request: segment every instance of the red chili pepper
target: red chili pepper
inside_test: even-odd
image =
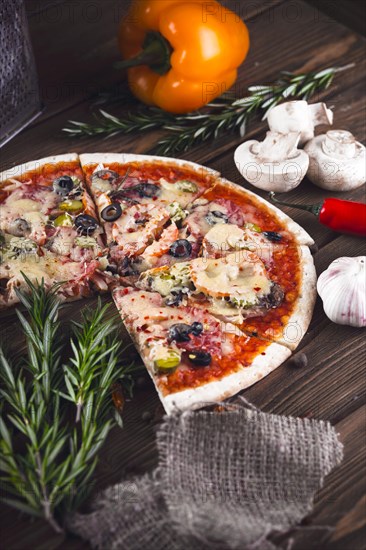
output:
[[[352,235],[366,237],[366,204],[362,203],[334,198],[327,198],[321,203],[310,205],[303,205],[287,203],[274,198],[276,193],[271,192],[269,195],[272,202],[283,205],[301,209],[311,212],[318,217],[319,222],[335,231]]]

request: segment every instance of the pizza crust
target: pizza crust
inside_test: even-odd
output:
[[[150,368],[146,368],[153,382],[160,399],[165,410],[168,415],[175,412],[196,409],[206,406],[210,404],[220,402],[236,394],[240,391],[252,385],[269,374],[284,362],[291,354],[290,349],[282,345],[275,343],[270,343],[265,350],[265,355],[259,354],[255,357],[250,366],[242,366],[239,370],[220,379],[189,389],[164,395],[157,382],[157,378]],[[117,299],[115,299],[116,306],[122,318],[125,327],[133,343],[141,355],[139,345],[134,333],[129,325],[128,320],[123,318],[123,311]],[[118,293],[118,288],[114,293]]]
[[[177,159],[173,158],[148,155],[117,153],[91,153],[89,154],[81,154],[80,159],[81,165],[84,166],[97,164],[102,164],[107,166],[114,163],[121,164],[125,164],[135,162],[150,162],[148,163],[156,162],[160,162],[165,164],[169,164],[183,168],[190,168],[197,172],[199,172],[203,175],[210,175],[218,178],[221,174],[215,170],[184,159]]]
[[[276,330],[272,332],[271,325],[266,331],[256,330],[256,336],[265,340],[275,342],[293,351],[296,349],[305,335],[311,321],[317,294],[316,287],[317,278],[313,258],[307,246],[299,246],[300,266],[301,271],[300,276],[299,294],[294,308],[283,329],[282,334],[278,334]],[[240,328],[250,336],[254,333],[243,326]],[[250,317],[248,320],[250,324]]]
[[[298,244],[309,246],[315,243],[310,235],[298,224],[278,208],[261,197],[237,184],[236,184],[219,176],[217,184],[221,184],[227,188],[235,191],[244,197],[249,196],[272,211],[277,218],[285,225],[288,231],[292,233],[296,239]]]
[[[266,355],[257,355],[251,366],[247,367],[243,366],[240,370],[221,379],[187,390],[185,390],[167,395],[163,395],[155,383],[155,385],[162,403],[167,414],[188,410],[196,409],[220,402],[236,394],[240,391],[254,384],[269,374],[279,366],[292,354],[288,348],[272,342],[265,351]]]
[[[28,172],[36,170],[47,164],[57,164],[62,163],[77,162],[79,165],[79,155],[76,153],[70,153],[66,154],[51,156],[36,160],[27,162],[9,169],[0,173],[0,182],[2,182],[12,178],[16,178],[23,175]]]
[[[249,367],[243,367],[231,374],[225,376],[220,380],[216,380],[197,387],[162,396],[152,372],[147,369],[153,380],[163,405],[168,414],[178,411],[199,408],[206,405],[219,402],[252,385],[270,373],[286,360],[302,339],[309,325],[316,297],[316,274],[312,257],[308,248],[314,242],[308,233],[289,217],[276,207],[252,192],[221,177],[217,171],[186,160],[154,156],[117,153],[106,153],[84,154],[69,153],[62,155],[51,156],[19,165],[0,173],[0,182],[23,175],[28,172],[36,170],[47,164],[72,163],[81,163],[82,167],[101,164],[107,166],[114,163],[120,164],[133,163],[160,163],[174,167],[189,168],[202,176],[210,176],[215,180],[212,185],[211,190],[218,186],[235,191],[239,198],[245,199],[249,196],[256,202],[264,206],[278,218],[295,238],[301,251],[300,265],[301,271],[301,279],[299,297],[281,338],[267,338],[268,346],[265,351],[265,355],[258,354]],[[132,339],[136,345],[134,336],[125,325]]]
[[[317,278],[313,258],[307,246],[300,246],[301,281],[300,285],[299,296],[294,309],[288,321],[284,330],[283,337],[277,340],[278,343],[287,347],[291,350],[295,350],[305,335],[310,323],[312,316],[317,294],[316,287]]]

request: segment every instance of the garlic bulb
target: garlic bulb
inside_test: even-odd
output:
[[[317,289],[319,294],[323,301],[324,310],[329,319],[337,324],[346,325],[357,327],[366,327],[366,256],[359,256],[357,257],[341,257],[331,263],[329,267],[320,276],[317,283]]]

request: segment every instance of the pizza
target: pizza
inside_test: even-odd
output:
[[[0,306],[9,307],[18,301],[16,289],[25,288],[24,274],[33,282],[42,280],[47,287],[60,282],[59,293],[61,299],[70,300],[110,291],[125,326],[137,348],[154,383],[166,412],[197,408],[220,401],[257,382],[285,361],[297,347],[309,326],[316,295],[316,275],[309,247],[314,241],[303,229],[281,211],[253,193],[222,178],[218,172],[187,161],[140,155],[98,153],[61,155],[24,164],[0,174],[0,227],[1,233]]]
[[[0,174],[0,224],[1,252],[0,275],[0,306],[11,306],[18,301],[16,290],[27,286],[21,273],[25,273],[32,282],[43,280],[48,287],[57,282],[65,282],[60,289],[60,295],[66,299],[73,299],[91,295],[94,287],[99,290],[108,290],[105,274],[102,276],[104,241],[102,237],[103,230],[98,220],[94,204],[85,186],[78,154],[70,154],[46,158],[21,165]]]

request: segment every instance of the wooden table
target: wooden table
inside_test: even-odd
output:
[[[333,324],[326,317],[318,298],[311,325],[300,346],[310,361],[306,368],[294,369],[285,363],[264,380],[244,392],[245,398],[267,412],[329,420],[336,428],[345,447],[345,460],[327,479],[324,487],[317,496],[313,513],[305,522],[310,525],[328,525],[334,528],[328,543],[319,542],[319,533],[310,531],[301,537],[296,535],[294,549],[324,548],[344,550],[365,548],[365,340],[363,330]],[[49,2],[27,0],[27,7],[45,108],[43,115],[30,127],[9,143],[1,152],[1,170],[25,161],[68,151],[88,152],[103,151],[144,153],[150,150],[157,137],[155,132],[128,136],[118,136],[105,140],[98,138],[68,139],[61,132],[68,119],[91,120],[89,95],[109,85],[122,86],[119,73],[111,69],[112,62],[117,59],[116,26],[127,5],[126,1],[99,0],[94,2],[53,0]],[[365,104],[363,93],[365,82],[365,42],[361,37],[304,2],[273,0],[269,2],[225,2],[245,17],[251,34],[251,51],[240,73],[236,92],[243,95],[249,85],[271,82],[283,70],[304,71],[355,62],[354,68],[338,76],[330,89],[319,97],[335,110],[335,127],[352,130],[359,140],[365,142]],[[115,429],[103,450],[97,472],[98,486],[103,487],[133,473],[141,473],[154,468],[157,458],[154,436],[154,426],[163,412],[151,383],[146,380],[137,387],[134,400],[126,405],[124,430]],[[89,547],[77,538],[64,539],[55,535],[44,522],[21,517],[12,509],[1,507],[2,548],[19,550],[61,548],[80,549]],[[316,269],[320,274],[336,257],[366,254],[362,239],[338,235],[323,227],[309,214],[286,208],[287,212],[314,237],[319,249],[315,256]],[[233,152],[241,140],[237,135],[228,135],[212,143],[206,143],[181,156],[219,170],[227,178],[238,183],[244,183],[233,164]],[[305,181],[287,197],[294,202],[311,203],[331,195]],[[4,333],[18,344],[19,336],[14,311],[2,315]],[[263,137],[265,124],[252,122],[247,137]],[[364,200],[365,187],[342,195],[343,199]],[[64,322],[76,317],[80,304],[68,306],[64,314]],[[123,113],[123,106],[109,108],[115,114]]]

